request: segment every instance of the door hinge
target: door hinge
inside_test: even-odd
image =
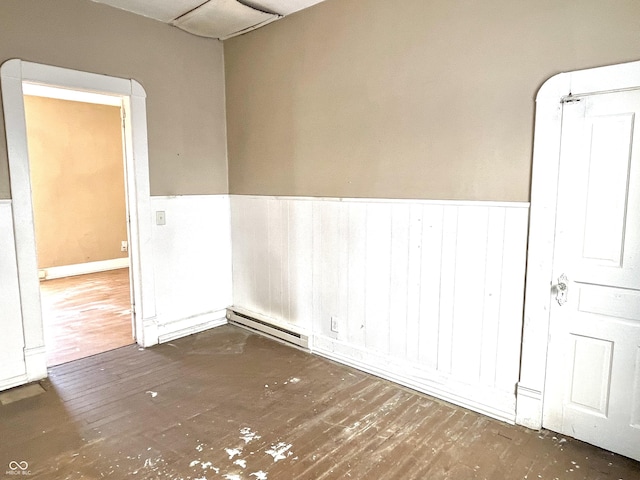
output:
[[[568,103],[572,103],[584,101],[582,97],[575,97],[570,94],[562,98],[561,101],[562,104]]]

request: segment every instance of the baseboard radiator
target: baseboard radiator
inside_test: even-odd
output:
[[[241,312],[234,308],[227,309],[227,319],[229,323],[252,330],[259,333],[278,339],[305,349],[309,349],[309,340],[308,336],[274,324],[259,318],[254,314],[250,315],[245,312]]]

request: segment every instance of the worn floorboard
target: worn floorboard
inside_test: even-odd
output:
[[[306,353],[233,326],[225,326],[145,350],[132,345],[51,368],[50,378],[42,383],[46,393],[0,406],[0,480],[27,465],[25,472],[38,479],[224,479],[228,480],[353,479],[492,479],[612,479],[639,480],[640,463],[569,438],[508,425],[434,399],[358,371]]]
[[[100,353],[133,343],[130,303],[130,288],[128,268],[42,281],[40,284],[45,341],[47,349],[47,365],[53,366]]]

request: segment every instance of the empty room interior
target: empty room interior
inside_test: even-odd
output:
[[[119,106],[58,98],[61,91],[29,86],[24,96],[37,257],[41,291],[42,319],[47,349],[47,366],[53,366],[134,343],[131,325],[128,244],[124,167],[122,148],[121,110]]]
[[[636,0],[597,1],[450,0],[2,0],[0,12],[0,478],[85,479],[109,478],[266,480],[301,479],[640,479],[640,124],[640,3]]]

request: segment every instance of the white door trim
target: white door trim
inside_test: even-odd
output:
[[[536,109],[528,251],[525,296],[524,321],[520,379],[517,388],[517,400],[516,423],[532,428],[541,428],[543,407],[550,311],[556,208],[562,113],[562,99],[569,95],[585,95],[640,87],[640,61],[559,74],[546,81],[540,89],[536,98]]]
[[[135,298],[135,322],[136,340],[140,345],[147,346],[157,343],[157,334],[151,242],[151,222],[146,113],[146,94],[143,87],[136,81],[11,59],[2,64],[0,72],[9,166],[21,307],[25,339],[25,358],[28,381],[46,377],[46,367],[32,204],[27,140],[23,94],[23,82],[27,82],[121,97],[124,111],[126,116],[124,141],[126,178],[128,193],[128,211],[130,218],[130,246],[132,282]]]

